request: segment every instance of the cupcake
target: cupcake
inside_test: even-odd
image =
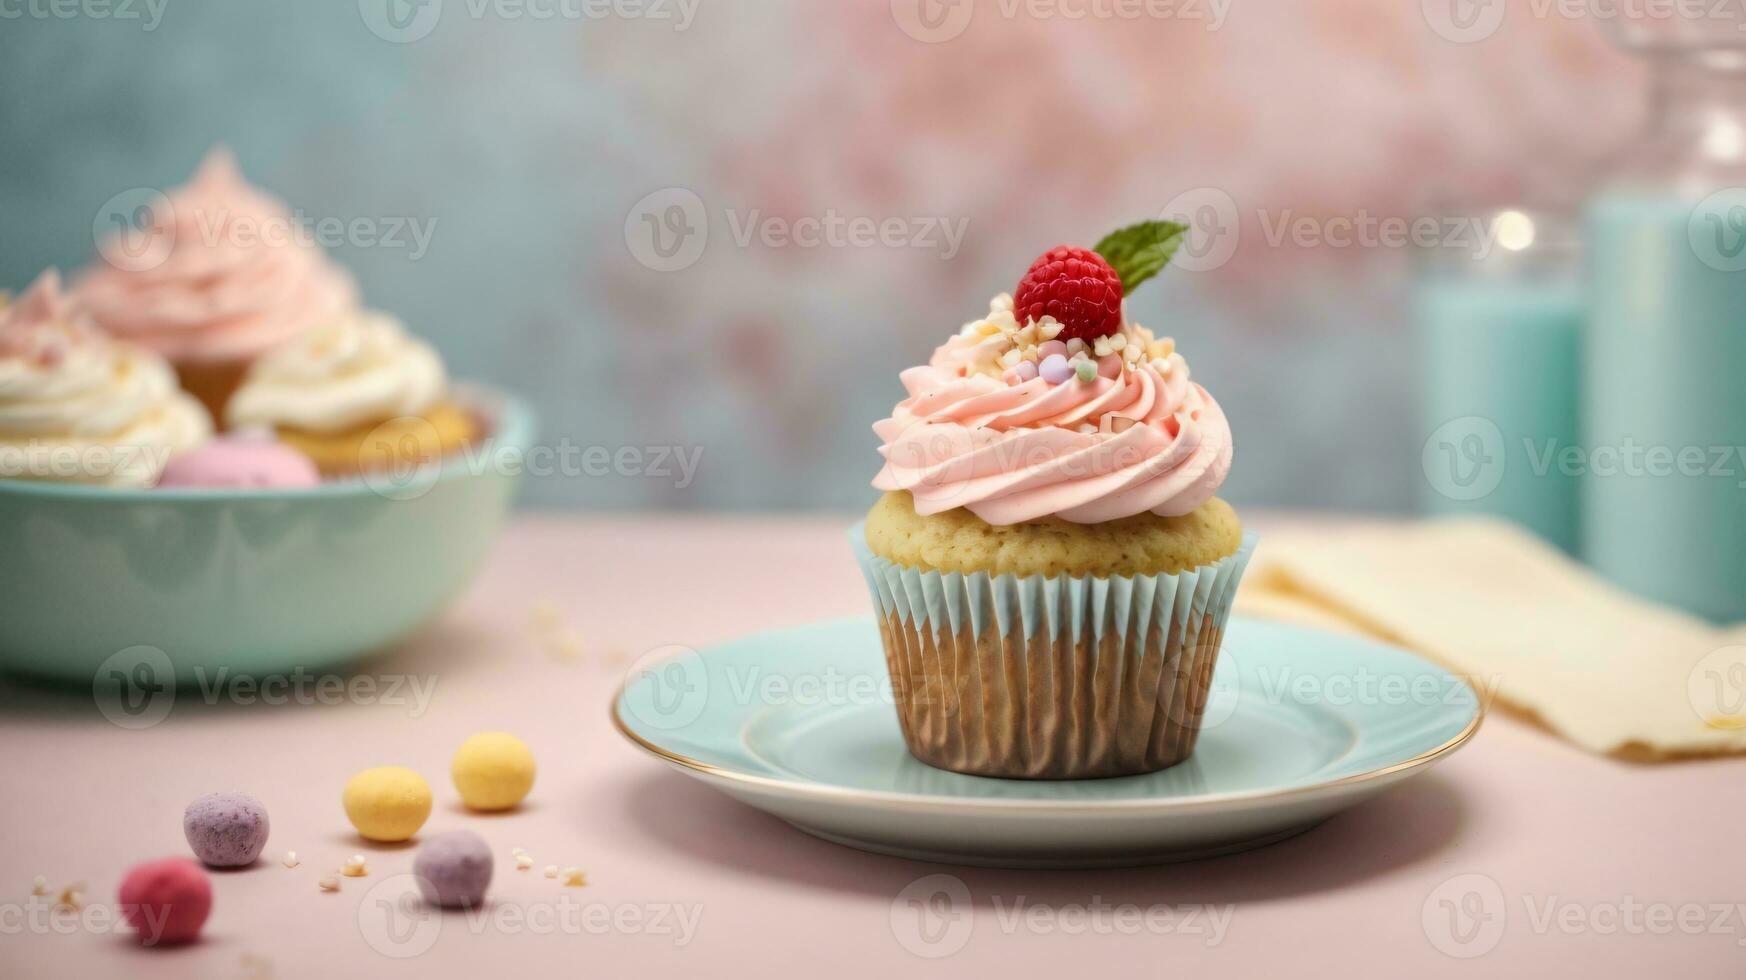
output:
[[[1253,545],[1232,508],[1214,495],[1231,467],[1232,441],[1226,418],[1210,394],[1195,382],[1173,342],[1123,318],[1124,295],[1167,264],[1185,229],[1172,222],[1145,222],[1110,235],[1093,250],[1061,246],[1037,258],[1016,289],[936,350],[928,364],[901,373],[908,396],[875,428],[885,462],[873,485],[884,492],[854,542],[874,601],[904,737],[913,755],[935,767],[996,778],[1071,779],[1152,772],[1182,762],[1194,749],[1232,597]]]
[[[449,395],[443,363],[432,347],[408,334],[397,320],[380,312],[364,310],[333,317],[255,363],[229,403],[225,420],[230,427],[269,427],[281,442],[311,459],[326,477],[344,477],[423,466],[471,442],[481,429],[474,416]]]
[[[114,236],[99,244],[100,260],[79,279],[78,298],[98,325],[112,335],[153,349],[173,363],[182,385],[221,420],[229,397],[255,359],[354,306],[357,292],[349,275],[328,260],[318,246],[303,235],[283,203],[247,185],[228,152],[214,151],[205,160],[190,183],[157,200],[145,227]]]
[[[211,434],[211,421],[203,407],[178,389],[174,373],[164,360],[149,350],[113,340],[91,326],[62,292],[58,275],[53,270],[43,273],[25,293],[0,313],[0,478],[46,480],[132,487],[152,486],[170,457],[203,443]]]

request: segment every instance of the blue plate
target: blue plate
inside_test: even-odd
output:
[[[1001,780],[941,771],[910,757],[901,738],[877,628],[867,617],[753,635],[703,652],[669,650],[635,666],[613,705],[613,722],[630,741],[678,769],[819,837],[866,850],[943,862],[1018,867],[1065,867],[1146,864],[1232,852],[1285,838],[1420,772],[1473,737],[1483,716],[1479,699],[1467,681],[1405,651],[1359,638],[1236,617],[1229,624],[1196,752],[1186,763],[1149,775],[1077,781]]]

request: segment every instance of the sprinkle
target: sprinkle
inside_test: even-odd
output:
[[[523,854],[516,856],[516,868],[521,871],[526,871],[532,868],[533,862],[530,856]]]
[[[1051,316],[1046,316],[1039,323],[1039,333],[1046,340],[1053,340],[1064,330],[1064,324],[1056,320]]]
[[[297,852],[293,850],[288,850],[283,857],[283,863],[286,868],[296,868],[300,863]]]
[[[1102,357],[1112,352],[1112,348],[1108,337],[1100,336],[1095,339],[1092,349],[1092,353],[1097,357]]]
[[[520,856],[528,853],[525,848],[518,846],[511,848],[511,856]]]
[[[1000,356],[999,361],[1002,367],[1008,368],[1013,367],[1023,358],[1020,349],[1009,349]]]
[[[328,892],[336,892],[340,890],[340,880],[338,876],[333,874],[329,874],[322,877],[318,880],[318,886],[321,891]]]
[[[574,867],[565,868],[563,872],[565,886],[572,887],[582,887],[586,885],[586,879],[584,873],[580,868]]]
[[[1075,337],[1070,339],[1067,343],[1068,354],[1083,353],[1090,349],[1083,339]]]
[[[548,599],[541,599],[534,604],[529,613],[530,622],[535,630],[542,633],[549,632],[559,625],[561,618],[561,613],[553,602]]]
[[[1064,382],[1073,375],[1073,370],[1069,365],[1067,359],[1058,354],[1051,354],[1043,360],[1039,367],[1039,375],[1050,384],[1059,384]]]
[[[1076,367],[1077,378],[1082,382],[1089,382],[1095,379],[1098,374],[1098,368],[1096,363],[1088,360],[1082,360],[1077,362]]]
[[[543,873],[546,878],[557,878],[559,873],[559,868],[555,865],[549,865],[544,868]]]
[[[1127,337],[1123,334],[1119,332],[1106,338],[1109,350],[1113,352],[1121,352],[1127,345]]]
[[[79,882],[63,887],[56,897],[54,904],[55,908],[71,911],[79,911],[83,906],[83,897],[86,886],[84,882]]]
[[[48,893],[48,885],[46,877],[42,875],[38,875],[33,878],[31,893],[32,896],[46,896]]]
[[[369,875],[365,857],[360,854],[356,854],[345,862],[339,873],[349,877],[361,877]]]

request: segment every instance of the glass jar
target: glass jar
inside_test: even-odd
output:
[[[1722,622],[1746,618],[1746,36],[1737,18],[1614,22],[1620,45],[1648,60],[1651,82],[1648,123],[1636,139],[1607,165],[1585,210],[1589,305],[1583,347],[1583,405],[1582,552],[1600,573],[1630,590]]]

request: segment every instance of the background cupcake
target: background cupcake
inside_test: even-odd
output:
[[[45,271],[25,293],[0,313],[0,478],[47,480],[127,486],[151,486],[171,456],[201,444],[211,435],[211,421],[206,411],[177,387],[175,375],[162,358],[145,349],[113,340],[91,326],[62,293],[57,273]]]
[[[255,364],[229,403],[226,419],[231,427],[260,426],[274,428],[280,441],[311,458],[325,476],[345,476],[426,464],[470,442],[480,429],[472,413],[449,396],[444,366],[433,347],[409,335],[396,319],[376,311],[358,311],[331,318]]]
[[[874,485],[888,492],[869,513],[858,551],[876,605],[905,739],[916,756],[938,767],[982,775],[1029,778],[1083,778],[1155,771],[1183,760],[1193,750],[1233,592],[1253,545],[1232,508],[1214,496],[1233,459],[1229,425],[1215,400],[1196,383],[1173,343],[1123,319],[1123,295],[1162,268],[1181,239],[1182,225],[1149,221],[1115,233],[1091,250],[1060,247],[1037,259],[1013,296],[996,296],[986,317],[968,324],[924,365],[902,372],[909,396],[876,426],[886,463]]]
[[[227,151],[210,152],[189,184],[153,201],[145,227],[123,231],[99,244],[100,259],[79,278],[78,298],[99,326],[116,336],[154,349],[172,362],[183,386],[222,421],[225,403],[257,357],[356,305],[356,290],[350,275],[328,260],[318,246],[304,237],[283,203],[247,185]]]

